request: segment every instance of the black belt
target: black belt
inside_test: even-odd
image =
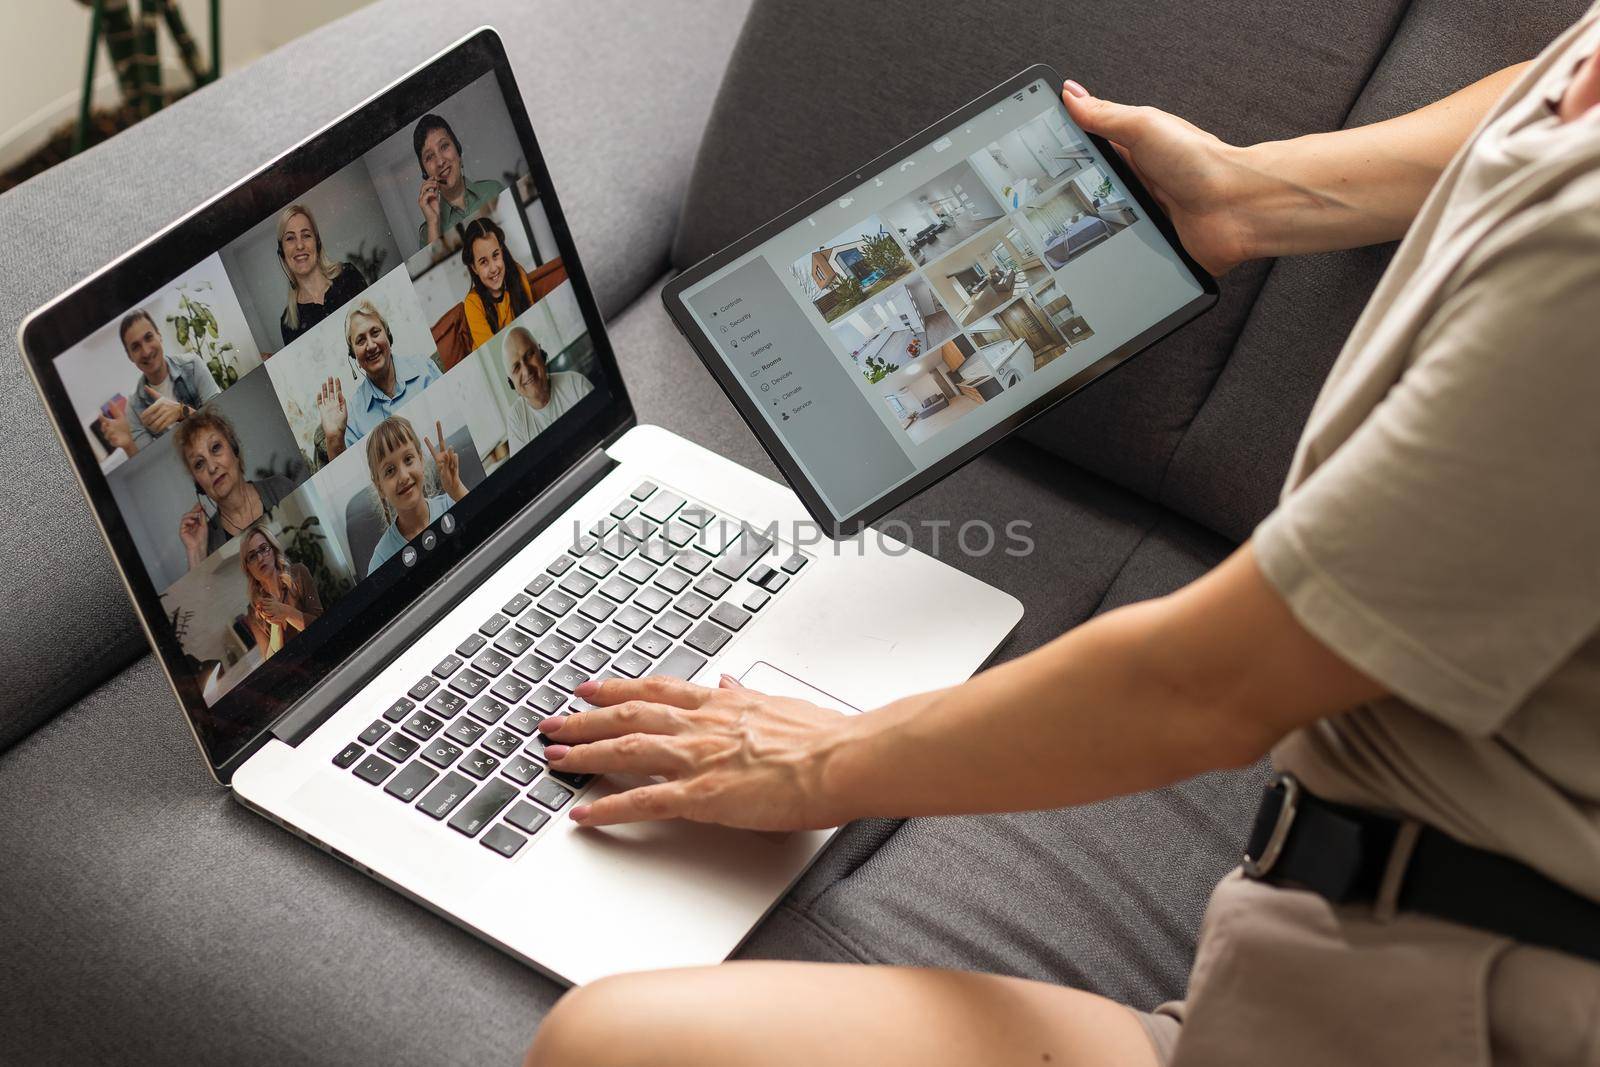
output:
[[[1524,943],[1541,946],[1600,961],[1600,904],[1566,889],[1527,866],[1502,855],[1465,845],[1430,827],[1315,798],[1290,775],[1279,775],[1268,785],[1249,840],[1243,866],[1245,875],[1268,883],[1312,890],[1336,904],[1373,902],[1376,917],[1387,920],[1400,911],[1417,912],[1502,935]]]

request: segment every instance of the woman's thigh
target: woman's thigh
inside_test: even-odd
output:
[[[544,1020],[528,1056],[529,1067],[635,1065],[802,1064],[809,1067],[846,1063],[897,1065],[981,1064],[1124,1065],[1157,1067],[1158,1060],[1141,1024],[1130,1010],[1105,998],[1045,983],[977,973],[876,966],[751,961],[704,968],[639,973],[602,980],[568,993]]]

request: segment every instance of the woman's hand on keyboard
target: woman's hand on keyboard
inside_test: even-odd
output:
[[[850,817],[831,804],[826,781],[830,759],[846,741],[847,715],[799,699],[766,695],[744,688],[725,675],[719,688],[709,688],[670,678],[612,679],[579,687],[578,694],[597,707],[539,724],[549,741],[546,753],[552,768],[563,772],[659,776],[667,780],[631,788],[573,809],[572,819],[587,826],[676,818],[761,830],[796,830],[836,826]]]

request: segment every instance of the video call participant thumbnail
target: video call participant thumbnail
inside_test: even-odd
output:
[[[305,565],[291,561],[278,541],[261,522],[250,525],[241,538],[240,561],[246,584],[249,605],[245,617],[247,626],[264,661],[282,648],[286,641],[304,630],[322,615],[323,607],[312,574]]]
[[[315,218],[308,207],[295,203],[280,213],[277,231],[277,252],[279,263],[288,283],[287,304],[280,318],[280,331],[285,346],[355,297],[366,287],[366,280],[359,270],[348,262],[335,263],[327,256]]]
[[[368,576],[467,494],[460,476],[459,455],[446,443],[441,421],[436,421],[437,446],[432,440],[419,439],[410,421],[401,415],[386,418],[366,438],[366,455],[370,477],[388,525],[375,547],[367,567]],[[428,466],[422,455],[424,444],[436,471],[440,492],[428,495]]]
[[[441,375],[431,358],[420,356],[396,358],[393,353],[393,332],[380,311],[370,300],[363,300],[347,314],[345,331],[348,355],[361,370],[362,378],[348,404],[340,380],[330,376],[319,389],[315,400],[330,461],[362,438],[408,400],[418,396]]]
[[[245,477],[244,458],[237,432],[231,422],[219,412],[202,408],[181,421],[174,436],[175,446],[196,487],[198,496],[211,500],[216,513],[208,515],[201,499],[180,519],[179,532],[191,570],[229,540],[262,518],[296,487],[294,480],[277,473],[252,482]]]
[[[573,372],[548,372],[548,356],[527,328],[519,326],[510,330],[504,343],[504,355],[509,383],[517,396],[508,415],[508,431],[511,452],[517,451],[571,409],[594,389],[583,375]]]
[[[129,394],[126,412],[122,417],[102,417],[98,420],[101,432],[110,447],[122,449],[131,458],[139,449],[164,433],[222,391],[200,357],[187,353],[167,358],[160,329],[147,311],[137,308],[121,321],[119,335],[127,356],[140,373]]]
[[[463,232],[462,261],[469,273],[471,289],[462,303],[473,350],[483,345],[497,332],[527,310],[535,300],[528,273],[515,260],[506,244],[504,230],[489,217],[480,217],[467,224]]]
[[[447,121],[438,115],[428,114],[419,121],[413,132],[413,148],[423,175],[417,202],[426,220],[419,226],[419,237],[425,245],[439,240],[442,233],[472,218],[485,202],[503,191],[504,185],[496,179],[468,180],[463,167],[463,148]]]

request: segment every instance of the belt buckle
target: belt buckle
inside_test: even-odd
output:
[[[1279,773],[1272,782],[1272,787],[1282,787],[1284,793],[1275,823],[1260,857],[1253,857],[1247,851],[1243,857],[1242,868],[1245,875],[1253,879],[1262,879],[1274,868],[1281,856],[1296,816],[1302,789],[1297,780],[1291,774]]]

